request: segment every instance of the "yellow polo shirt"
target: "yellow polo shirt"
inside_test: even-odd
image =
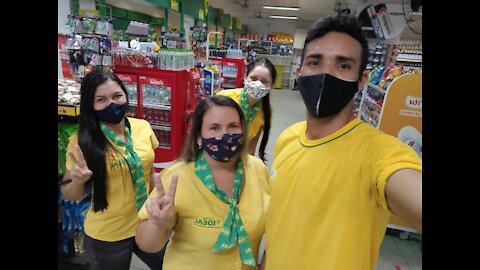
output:
[[[122,240],[130,237],[135,236],[137,223],[140,221],[137,215],[135,199],[135,190],[130,171],[125,159],[112,151],[106,153],[107,171],[106,185],[107,189],[106,194],[108,202],[108,207],[105,211],[94,212],[92,207],[87,213],[84,225],[84,230],[87,235],[95,239],[110,242]],[[143,168],[147,191],[149,190],[149,184],[151,177],[150,173],[154,160],[154,150],[159,144],[157,139],[152,129],[147,121],[135,118],[128,118],[131,128],[131,133],[134,149],[141,159]],[[77,134],[70,136],[68,149],[73,149],[73,152],[76,156],[75,146],[78,141]],[[73,163],[68,154],[66,157],[66,167],[69,171],[73,167]],[[125,147],[120,147],[112,143],[121,153],[125,153]]]
[[[161,172],[161,177],[164,188],[167,192],[170,185],[172,174],[178,174],[178,181],[175,198],[175,206],[178,216],[173,235],[167,246],[163,266],[163,270],[244,270],[252,268],[242,263],[240,259],[238,244],[227,250],[216,252],[212,250],[230,209],[229,205],[221,200],[204,185],[194,172],[194,162],[185,163],[181,161],[177,161],[169,167]],[[259,243],[265,231],[265,224],[269,201],[268,170],[261,160],[248,154],[247,162],[244,162],[245,174],[245,181],[238,206],[240,215],[246,230],[256,262],[257,260]],[[144,205],[138,214],[141,219],[147,219],[148,215]],[[156,196],[156,189],[154,189],[149,197]]]
[[[263,131],[264,123],[264,118],[263,105],[261,101],[259,101],[260,103],[260,107],[259,109],[252,120],[247,127],[247,140],[250,141],[257,136],[258,133]],[[240,95],[243,89],[244,88],[239,88],[235,89],[231,89],[225,90],[220,91],[217,95],[221,95],[230,97],[234,100],[240,105]],[[270,127],[271,125],[271,121],[272,113],[271,113],[270,122]],[[271,111],[272,112],[272,108],[270,108],[270,113]]]
[[[266,270],[316,269],[329,270],[373,270],[377,262],[380,244],[383,240],[390,214],[385,195],[385,187],[388,177],[397,170],[407,168],[422,170],[422,161],[413,149],[399,140],[376,129],[357,118],[334,133],[324,138],[316,140],[309,140],[305,137],[306,121],[300,122],[286,129],[276,141],[270,181],[271,199],[266,231],[267,240],[266,247]]]

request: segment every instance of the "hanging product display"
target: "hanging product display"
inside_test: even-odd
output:
[[[81,79],[87,73],[95,68],[99,68],[110,69],[112,65],[111,48],[111,37],[113,34],[113,25],[111,19],[103,18],[98,18],[83,17],[68,15],[66,27],[71,32],[64,47],[68,50],[69,60],[71,68],[71,73],[77,78]]]

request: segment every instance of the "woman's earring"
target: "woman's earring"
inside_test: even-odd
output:
[[[198,144],[198,149],[201,149],[202,148],[200,144]]]

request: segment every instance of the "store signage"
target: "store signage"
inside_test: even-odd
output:
[[[209,5],[208,0],[204,0],[204,4],[205,16],[209,15],[208,14]]]
[[[407,107],[414,109],[422,109],[422,97],[419,97],[407,96],[406,100],[405,100]]]
[[[203,9],[199,9],[198,15],[200,20],[204,20],[204,10]]]
[[[158,80],[151,78],[150,77],[149,84],[154,85],[158,85],[162,86],[165,85],[163,81],[164,80]]]
[[[179,11],[179,7],[178,2],[177,0],[171,0],[171,9],[177,11],[177,12]]]
[[[132,82],[132,78],[130,76],[118,74],[117,75],[120,79],[122,82]]]
[[[84,17],[99,18],[100,16],[100,14],[98,10],[94,10],[80,9],[79,11],[79,15],[80,17]]]

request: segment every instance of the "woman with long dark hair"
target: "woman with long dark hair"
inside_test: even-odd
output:
[[[228,96],[235,100],[241,107],[246,119],[247,125],[247,152],[254,156],[260,135],[263,133],[258,153],[260,158],[265,162],[265,150],[268,140],[271,124],[271,110],[269,94],[274,84],[277,74],[274,66],[271,61],[265,58],[258,58],[247,65],[246,70],[246,74],[243,88],[224,90],[220,91],[218,95]]]
[[[181,157],[159,174],[154,175],[155,187],[138,215],[142,220],[137,228],[136,241],[139,247],[146,252],[157,252],[163,249],[168,240],[165,253],[164,270],[194,268],[199,270],[254,269],[263,255],[260,245],[261,238],[265,231],[265,224],[269,200],[269,173],[267,167],[259,158],[249,155],[245,151],[245,119],[241,108],[233,99],[223,96],[214,96],[201,101],[195,111],[192,121],[192,126],[187,137]]]
[[[128,107],[128,98],[126,89],[122,82],[113,72],[105,70],[94,70],[86,75],[81,84],[81,109],[78,134],[72,135],[69,140],[66,163],[66,172],[61,188],[64,198],[68,200],[80,200],[88,193],[92,193],[92,201],[84,222],[85,240],[85,254],[92,269],[129,269],[133,251],[152,269],[161,269],[162,265],[163,253],[148,254],[141,251],[136,245],[134,239],[138,222],[138,212],[153,187],[150,183],[153,172],[154,150],[159,143],[152,129],[146,120],[124,117]]]

